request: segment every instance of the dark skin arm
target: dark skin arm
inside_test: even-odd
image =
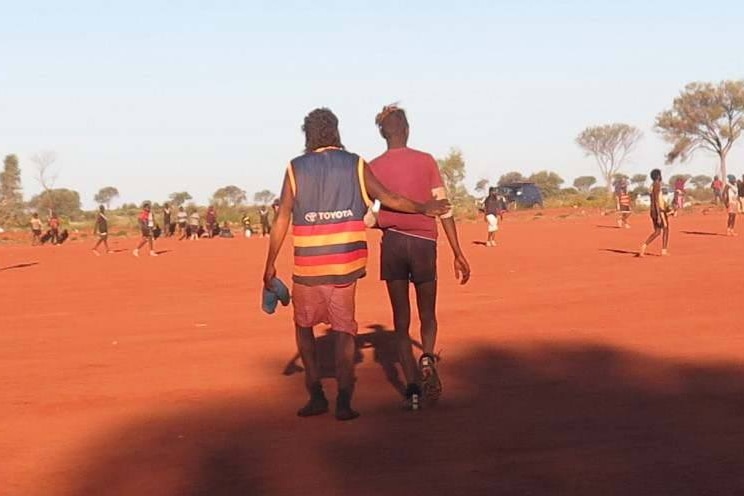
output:
[[[408,213],[417,213],[426,215],[432,217],[440,216],[448,212],[451,206],[448,200],[437,200],[433,198],[424,204],[418,203],[394,193],[385,188],[374,175],[366,162],[364,165],[364,178],[368,195],[372,198],[376,198],[387,208],[401,212]]]
[[[455,222],[453,217],[441,218],[442,226],[455,258],[454,263],[454,268],[456,277],[462,285],[466,284],[470,278],[470,267],[464,255],[460,246]]]
[[[294,197],[289,179],[286,173],[279,202],[279,206],[270,235],[270,241],[263,279],[264,287],[268,289],[270,287],[271,281],[276,275],[275,263],[282,246],[285,240],[290,224],[294,201]]]

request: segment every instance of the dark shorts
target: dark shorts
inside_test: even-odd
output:
[[[38,230],[34,229],[35,230],[32,230],[33,235],[37,236],[41,236],[42,232],[42,230]]]
[[[651,214],[652,223],[654,227],[660,229],[664,229],[669,227],[668,216],[666,212],[662,212],[658,213],[652,211]]]
[[[620,211],[623,212],[630,212],[631,210],[630,206],[626,205],[621,205],[620,207]]]
[[[152,230],[148,227],[141,227],[141,233],[142,237],[147,238],[149,238],[153,236]]]
[[[387,230],[384,234],[382,239],[380,268],[381,272],[381,280],[388,281],[397,281],[401,280],[410,281],[416,284],[430,282],[437,280],[437,245],[436,241]]]

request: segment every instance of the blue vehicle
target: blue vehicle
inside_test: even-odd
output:
[[[499,192],[506,197],[508,203],[516,205],[516,207],[529,208],[543,207],[543,200],[541,192],[537,185],[531,182],[516,182],[499,186]]]

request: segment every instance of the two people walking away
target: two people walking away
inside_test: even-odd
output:
[[[652,185],[650,198],[651,202],[650,214],[654,231],[641,246],[638,256],[644,257],[648,247],[657,237],[662,236],[662,245],[661,256],[668,256],[669,232],[669,222],[668,215],[670,208],[664,197],[662,187],[662,175],[660,169],[655,169],[651,171],[650,176],[653,182]]]
[[[355,339],[358,328],[355,316],[356,282],[366,274],[367,246],[364,218],[374,197],[386,207],[398,211],[436,216],[449,211],[449,202],[432,198],[430,193],[426,202],[416,202],[390,191],[381,184],[361,157],[345,150],[341,142],[336,116],[327,107],[312,110],[305,118],[302,128],[305,135],[305,153],[291,161],[286,171],[277,214],[271,235],[263,278],[264,288],[271,292],[276,285],[276,260],[291,225],[294,243],[293,296],[295,336],[305,373],[305,384],[310,400],[296,413],[301,417],[320,415],[329,411],[329,403],[324,393],[316,349],[315,327],[323,323],[330,324],[335,342],[336,381],[338,390],[334,415],[338,421],[352,420],[360,415],[351,405],[355,382],[354,369]],[[337,212],[344,215],[321,215]]]
[[[93,234],[98,237],[97,241],[92,250],[96,256],[100,256],[98,249],[103,243],[105,250],[105,252],[111,254],[112,252],[108,244],[108,220],[105,214],[105,208],[102,204],[96,217]]]
[[[143,209],[138,218],[138,223],[141,233],[141,240],[137,247],[133,250],[133,254],[135,257],[139,257],[141,248],[148,244],[150,256],[154,257],[158,256],[154,249],[154,231],[155,227],[154,216],[149,202],[145,202],[143,205]]]
[[[728,213],[726,236],[736,236],[735,227],[737,215],[742,212],[742,199],[739,195],[739,190],[735,175],[728,175],[726,185],[725,185],[722,193],[723,201]]]

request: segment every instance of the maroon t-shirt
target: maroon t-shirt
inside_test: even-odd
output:
[[[400,195],[420,203],[424,203],[432,199],[432,189],[443,187],[443,183],[436,160],[429,154],[408,148],[390,149],[379,157],[370,162],[370,168],[377,179],[389,190]],[[380,228],[392,230],[406,234],[436,240],[438,233],[435,219],[421,214],[409,214],[391,211],[383,207],[379,213],[378,222]]]

